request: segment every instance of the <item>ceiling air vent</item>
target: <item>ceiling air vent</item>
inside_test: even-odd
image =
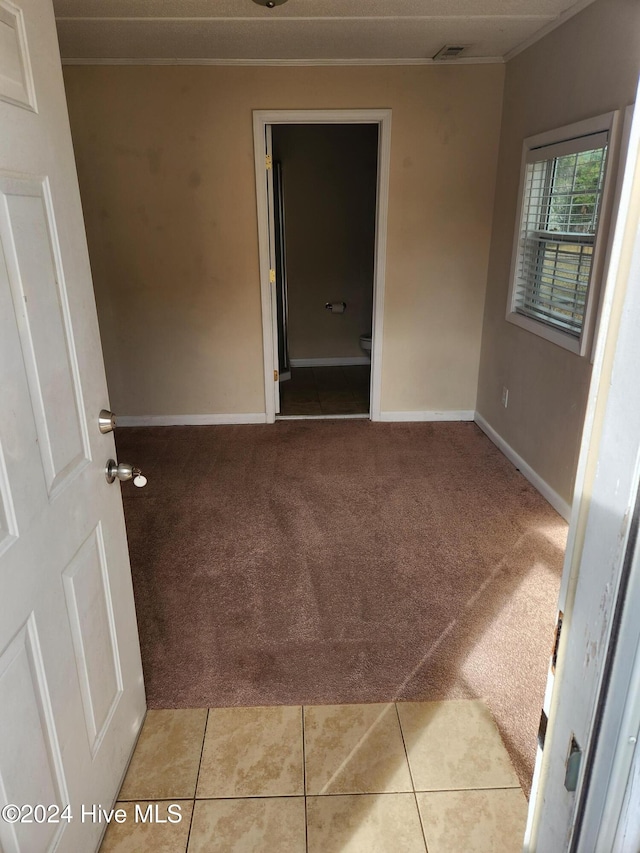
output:
[[[463,45],[457,44],[459,45],[446,45],[439,50],[433,57],[434,60],[451,60],[457,58],[471,46],[467,44]]]

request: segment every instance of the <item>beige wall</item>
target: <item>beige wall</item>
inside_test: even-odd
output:
[[[579,357],[505,321],[522,145],[524,137],[626,106],[634,100],[640,66],[640,5],[634,0],[599,0],[507,64],[500,150],[478,392],[478,411],[518,454],[566,501],[571,500],[591,370],[590,356]],[[502,386],[509,387],[509,404],[506,410],[501,405]]]
[[[371,331],[375,236],[378,130],[375,125],[282,125],[273,128],[273,154],[282,164],[286,227],[286,256],[288,299],[288,331],[290,358],[316,358],[363,357],[358,341],[361,333]],[[325,308],[326,302],[346,302],[347,308],[343,315],[331,314]]]
[[[504,69],[500,64],[450,67],[66,67],[65,75],[112,405],[122,415],[148,415],[264,412],[261,318],[251,111],[258,108],[392,108],[393,114],[384,336],[382,410],[454,410],[475,408]]]

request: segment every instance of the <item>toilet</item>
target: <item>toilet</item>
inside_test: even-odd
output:
[[[360,335],[360,346],[365,355],[370,359],[371,357],[372,336],[371,333]]]

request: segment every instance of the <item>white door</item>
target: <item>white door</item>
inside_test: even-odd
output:
[[[538,853],[568,850],[587,853],[611,851],[617,822],[609,827],[609,839],[597,841],[609,787],[620,782],[610,773],[615,743],[607,717],[622,718],[631,674],[620,689],[615,653],[616,645],[624,636],[625,616],[622,607],[629,592],[624,580],[637,532],[636,508],[640,475],[640,398],[638,390],[640,295],[640,114],[636,115],[620,161],[627,155],[593,374],[560,599],[565,614],[555,681],[550,677],[544,704],[549,711],[549,726],[543,753],[537,757],[525,850]],[[628,770],[639,731],[620,732]],[[628,671],[632,666],[638,630],[631,648],[624,649]],[[579,770],[572,781],[571,765]],[[630,617],[637,626],[637,612]]]
[[[279,372],[278,341],[278,319],[276,277],[276,242],[274,180],[273,169],[272,125],[265,125],[265,154],[268,224],[269,277],[270,287],[270,299],[272,334],[272,355],[274,390],[274,398],[275,414],[280,413]]]
[[[95,851],[104,826],[81,818],[80,803],[111,806],[145,712],[144,688],[119,484],[107,485],[104,473],[106,460],[114,455],[113,437],[98,432],[97,415],[108,402],[96,314],[51,0],[0,1],[0,805],[46,806],[46,818],[23,809],[23,822],[11,823],[11,808],[0,820],[1,853],[81,852]]]

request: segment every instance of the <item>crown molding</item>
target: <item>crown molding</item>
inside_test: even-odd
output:
[[[176,23],[230,22],[243,23],[247,22],[264,24],[288,22],[330,22],[343,23],[347,21],[354,21],[361,23],[367,21],[446,21],[501,20],[550,21],[555,20],[552,15],[546,14],[502,15],[385,15],[334,16],[185,16],[56,16],[56,22],[86,23],[91,22],[161,22]]]
[[[62,58],[62,64],[66,66],[80,66],[84,65],[103,66],[109,65],[124,66],[215,66],[260,67],[351,66],[420,66],[431,65],[435,66],[503,64],[505,60],[501,57],[463,57],[458,59],[448,60],[434,60],[430,58],[360,59],[232,59],[196,58]]]
[[[469,65],[506,63],[537,42],[592,4],[596,0],[578,0],[573,5],[561,13],[557,18],[550,20],[548,15],[531,15],[517,16],[521,19],[547,21],[538,30],[503,56],[477,57],[463,57],[451,60],[434,60],[430,58],[404,58],[272,59],[164,58],[109,58],[71,57],[62,59],[62,65],[140,65],[245,66],[250,67],[289,66],[293,67],[316,66],[417,66],[437,64],[462,64]],[[398,16],[377,16],[333,18],[307,17],[285,17],[281,15],[270,17],[137,17],[93,17],[63,16],[56,18],[57,22],[189,22],[222,21],[274,23],[286,21],[333,21],[340,22],[355,20],[385,21],[396,20]],[[487,16],[435,16],[440,19],[463,20],[486,18]],[[401,16],[401,20],[427,20],[430,16]],[[496,19],[513,19],[508,15],[490,16]]]

